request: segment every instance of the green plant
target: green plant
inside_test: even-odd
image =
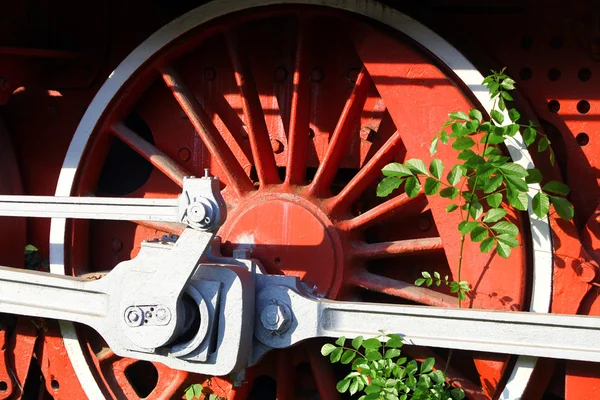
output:
[[[422,192],[428,196],[438,195],[451,201],[445,212],[459,212],[462,218],[457,228],[461,235],[456,280],[451,280],[447,275],[442,278],[439,272],[423,271],[415,282],[417,286],[447,285],[452,293],[457,293],[459,308],[470,289],[469,282],[461,280],[464,245],[468,235],[484,254],[495,250],[500,257],[509,258],[512,249],[520,245],[518,239],[519,229],[510,219],[507,207],[527,211],[530,192],[536,192],[531,199],[533,211],[538,218],[545,218],[552,206],[559,217],[570,221],[574,215],[574,208],[566,198],[570,189],[561,182],[551,181],[539,186],[545,180],[537,168],[526,169],[505,155],[504,142],[521,131],[524,142],[528,148],[537,142],[537,152],[548,151],[550,162],[554,164],[555,157],[547,136],[537,130],[538,125],[531,120],[524,124],[518,111],[505,105],[514,99],[509,92],[514,90],[515,81],[505,74],[503,69],[485,78],[482,84],[487,87],[493,103],[489,120],[485,119],[483,113],[476,109],[465,112],[450,112],[447,120],[431,142],[430,155],[434,156],[440,144],[448,144],[456,151],[459,162],[450,167],[444,179],[445,164],[439,159],[434,157],[428,165],[422,160],[414,158],[402,163],[389,163],[382,170],[384,177],[377,186],[377,196],[386,197],[402,186],[407,196],[412,199]],[[356,338],[352,342],[352,348],[345,347],[345,338],[339,338],[335,345],[325,344],[322,349],[323,356],[329,355],[331,363],[352,364],[352,370],[337,386],[338,392],[363,393],[362,400],[435,399],[463,399],[464,393],[459,389],[451,389],[443,372],[433,369],[434,359],[427,359],[420,363],[401,356],[399,335],[385,335],[377,339]],[[452,354],[451,350],[445,368],[447,369]],[[385,345],[381,339],[388,339]]]
[[[439,273],[422,272],[422,277],[415,281],[416,285],[447,284],[453,293],[458,293],[459,306],[469,290],[469,283],[461,280],[461,272],[465,239],[468,234],[472,242],[480,242],[480,252],[487,253],[495,249],[498,255],[506,258],[510,256],[511,249],[520,245],[517,237],[519,233],[518,227],[509,219],[505,207],[509,205],[524,212],[528,207],[528,192],[535,190],[530,184],[541,184],[544,178],[537,168],[527,169],[516,163],[510,161],[502,146],[507,138],[513,137],[522,129],[524,143],[530,147],[538,137],[537,148],[538,152],[549,151],[550,162],[554,164],[554,155],[548,138],[536,129],[537,125],[534,120],[522,125],[520,113],[513,108],[507,108],[506,103],[514,100],[508,91],[514,90],[515,81],[506,75],[503,70],[495,71],[482,82],[487,87],[494,104],[490,112],[491,119],[487,122],[480,110],[472,109],[468,112],[451,112],[439,132],[434,136],[430,148],[431,157],[436,153],[439,143],[448,144],[458,152],[457,159],[461,161],[450,168],[445,180],[443,176],[445,165],[440,159],[433,158],[428,166],[421,159],[411,159],[403,163],[390,163],[381,170],[385,178],[377,186],[377,196],[386,197],[402,185],[407,196],[412,199],[422,191],[428,196],[438,195],[453,201],[446,209],[447,213],[459,210],[462,220],[458,225],[461,238],[456,281],[442,279]],[[569,192],[569,188],[561,182],[551,181],[543,185],[532,198],[532,209],[540,219],[547,215],[552,204],[559,217],[568,220],[573,219],[574,208],[565,197]]]
[[[186,400],[200,399],[203,394],[206,400],[223,400],[218,395],[210,393],[204,393],[205,389],[201,384],[196,383],[191,385],[185,389],[185,394]]]
[[[49,262],[43,259],[39,253],[38,248],[30,244],[25,247],[24,253],[25,259],[25,268],[30,270],[45,271],[45,272],[49,271]]]
[[[420,363],[403,356],[400,349],[403,345],[401,337],[395,334],[382,335],[378,338],[365,339],[360,335],[351,341],[351,347],[346,347],[346,337],[341,337],[333,344],[325,344],[321,350],[322,356],[329,356],[331,363],[351,364],[352,371],[337,384],[337,390],[342,393],[348,392],[352,395],[361,392],[365,392],[358,400],[405,400],[409,399],[418,400],[422,399],[441,400],[451,399],[460,400],[465,397],[464,392],[458,388],[451,388],[447,382],[445,374],[440,370],[434,370],[434,358],[427,358]]]

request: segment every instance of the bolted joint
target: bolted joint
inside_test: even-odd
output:
[[[261,313],[261,322],[264,328],[268,331],[278,334],[284,333],[289,327],[293,318],[291,310],[287,305],[279,303],[276,303],[265,306]]]
[[[142,310],[138,307],[128,307],[125,311],[124,315],[126,324],[132,327],[136,327],[141,325],[143,321],[143,316],[144,314]]]

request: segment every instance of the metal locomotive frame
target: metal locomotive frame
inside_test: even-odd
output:
[[[134,51],[130,45],[107,50],[121,65],[103,65],[92,55],[72,50],[34,49],[16,45],[0,47],[0,101],[4,125],[0,125],[0,190],[0,215],[53,217],[48,238],[45,222],[2,218],[1,264],[16,266],[26,238],[39,246],[49,241],[50,273],[103,277],[92,282],[8,269],[0,269],[0,311],[88,323],[103,336],[61,320],[59,329],[52,321],[4,318],[1,340],[10,341],[0,366],[0,398],[20,398],[34,350],[49,394],[56,398],[169,398],[181,395],[181,387],[204,378],[184,371],[221,375],[248,367],[245,386],[235,387],[242,376],[210,380],[215,392],[232,399],[267,398],[261,376],[274,378],[277,399],[301,398],[310,389],[324,399],[336,399],[335,372],[319,360],[312,337],[363,334],[386,328],[405,333],[411,344],[464,350],[447,374],[473,398],[538,398],[554,394],[569,399],[594,398],[600,389],[600,365],[572,360],[598,361],[597,251],[599,234],[595,131],[599,131],[597,92],[598,30],[594,5],[576,4],[564,14],[538,3],[481,6],[440,2],[423,5],[331,0],[214,0],[184,13],[164,4],[138,5],[152,10],[169,9],[177,18],[149,36],[148,28],[139,34],[145,39]],[[414,265],[445,265],[452,274],[456,224],[435,200],[393,198],[379,204],[368,194],[381,166],[389,160],[423,152],[423,146],[448,110],[472,105],[489,110],[480,70],[506,64],[520,87],[519,107],[538,120],[554,143],[560,170],[529,154],[517,137],[506,148],[516,162],[539,168],[570,185],[577,216],[575,224],[514,213],[522,228],[524,245],[508,263],[473,252],[466,273],[476,285],[468,306],[496,311],[447,309],[456,301],[447,293],[410,286]],[[191,273],[189,295],[201,316],[196,335],[173,345],[182,332],[190,329],[180,297]],[[75,301],[86,286],[116,302],[105,319],[80,317],[109,303]],[[526,21],[525,30],[484,27],[478,38],[469,24],[473,14],[494,20]],[[403,300],[442,308],[338,303],[324,298],[385,303]],[[414,357],[443,356],[444,350],[413,347]],[[182,235],[175,241],[139,243],[165,233]],[[120,219],[124,222],[79,222],[64,219],[75,217]],[[207,168],[225,183],[212,178],[184,179]],[[33,107],[45,110],[46,126],[26,112]],[[115,11],[96,2],[98,23]],[[160,258],[182,248],[186,263]],[[146,267],[156,272],[147,281],[131,274]],[[561,21],[563,33],[553,33],[543,21]],[[7,25],[8,38],[19,44],[18,30]],[[208,365],[221,358],[228,360],[221,369]],[[182,276],[166,269],[170,265],[184,268]],[[451,32],[449,19],[466,32]],[[7,196],[22,194],[52,195],[61,197]],[[302,378],[307,364],[313,378]],[[157,28],[168,22],[157,15]],[[517,359],[492,353],[520,354]],[[218,229],[222,242],[211,239]],[[78,129],[60,132],[78,122]],[[472,330],[458,333],[464,323]]]

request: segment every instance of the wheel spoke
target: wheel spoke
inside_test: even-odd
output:
[[[338,228],[342,230],[351,231],[349,230],[363,229],[383,219],[389,218],[410,204],[419,205],[426,205],[427,199],[421,191],[418,196],[412,199],[408,197],[405,193],[399,195],[383,203],[360,215],[351,219],[343,221],[338,224]]]
[[[309,187],[308,191],[310,195],[315,195],[320,196],[327,193],[340,166],[344,157],[347,153],[352,138],[351,136],[363,110],[367,97],[368,90],[371,86],[371,79],[363,68],[357,77],[356,84],[352,93],[345,105],[332,136],[331,140],[326,153],[318,168],[312,183]]]
[[[124,123],[118,122],[111,127],[112,133],[135,151],[146,159],[155,167],[180,186],[183,187],[183,177],[192,175],[181,167],[172,159],[153,145],[144,139],[124,124]]]
[[[444,307],[457,307],[457,298],[440,293],[430,289],[416,286],[406,282],[374,274],[367,271],[354,273],[351,279],[351,283],[356,286],[372,291],[389,295],[401,298],[426,305]]]
[[[443,244],[439,237],[433,238],[426,238],[403,240],[385,242],[372,244],[361,242],[356,242],[351,248],[349,255],[353,257],[368,259],[373,259],[386,258],[403,255],[409,255],[426,254],[443,250]]]
[[[161,70],[162,76],[167,85],[203,141],[208,150],[218,163],[227,180],[226,184],[233,187],[237,196],[240,197],[246,192],[254,190],[252,183],[213,123],[191,91],[184,83],[180,76],[173,69],[165,68]]]
[[[308,350],[309,356],[309,361],[321,400],[340,400],[340,394],[336,389],[336,378],[331,364],[325,361],[319,351],[314,348]]]
[[[256,86],[249,62],[243,51],[238,39],[237,34],[229,32],[226,36],[231,60],[234,70],[236,82],[240,91],[243,113],[257,174],[261,184],[272,184],[280,182],[275,159],[270,142],[269,135]]]
[[[365,191],[371,184],[381,173],[381,169],[388,163],[392,161],[394,156],[398,153],[402,144],[400,134],[397,130],[359,171],[343,189],[338,195],[332,198],[326,206],[333,212],[342,209],[348,209]]]
[[[307,159],[307,152],[309,136],[309,120],[310,116],[309,112],[310,90],[308,63],[308,52],[304,28],[305,24],[302,18],[298,24],[298,28],[295,57],[295,61],[293,77],[293,91],[291,100],[289,134],[288,158],[285,181],[288,184],[303,184],[305,180]]]

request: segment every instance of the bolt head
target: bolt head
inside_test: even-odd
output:
[[[163,309],[162,307],[157,309],[155,314],[156,318],[160,321],[163,321],[167,319],[168,315],[168,311],[164,308]]]
[[[282,333],[288,330],[293,318],[291,311],[286,304],[271,304],[266,306],[261,313],[261,323],[265,329],[273,333]]]
[[[203,224],[205,219],[207,216],[207,211],[205,205],[201,203],[196,202],[189,205],[187,211],[188,218],[190,222],[199,224]]]
[[[125,312],[125,322],[130,326],[134,327],[139,326],[141,325],[143,320],[142,317],[142,312],[139,308],[135,307],[129,307]]]

